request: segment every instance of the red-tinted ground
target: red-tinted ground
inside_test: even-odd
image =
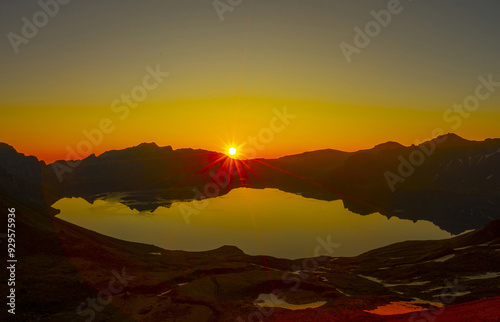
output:
[[[269,321],[396,321],[400,322],[405,321],[411,322],[438,321],[448,322],[465,321],[472,321],[476,322],[483,321],[500,321],[500,297],[495,297],[461,304],[454,305],[433,311],[428,310],[410,314],[387,316],[380,316],[360,311],[344,311],[331,309],[327,311],[307,310],[299,312],[293,312],[277,311],[269,319]]]

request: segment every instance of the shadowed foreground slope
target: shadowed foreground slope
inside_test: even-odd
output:
[[[499,286],[500,256],[500,222],[496,221],[483,228],[448,240],[404,242],[371,251],[353,258],[322,257],[306,260],[291,260],[247,255],[235,247],[227,246],[208,252],[167,251],[154,246],[122,241],[101,235],[68,223],[2,195],[0,205],[2,209],[17,207],[18,275],[16,317],[22,320],[83,321],[135,321],[247,321],[263,315],[268,321],[347,320],[358,321],[362,320],[383,321],[399,318],[395,316],[385,317],[365,312],[393,302],[412,302],[416,297],[422,302],[440,302],[445,289],[453,294],[453,300],[440,316],[452,319],[456,311],[462,317],[476,313],[475,309],[489,307],[480,314],[489,314],[490,318],[500,314]],[[327,302],[319,308],[293,311],[279,308],[260,308],[255,301],[260,295],[273,292],[288,304],[303,305],[315,302]],[[2,284],[2,293],[7,291]],[[402,320],[410,318],[408,313]],[[429,304],[421,304],[425,309]]]

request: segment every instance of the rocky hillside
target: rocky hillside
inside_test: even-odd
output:
[[[494,221],[485,227],[448,240],[404,242],[371,251],[356,257],[348,258],[336,258],[326,242],[317,254],[330,255],[309,259],[293,260],[247,255],[235,247],[227,246],[211,251],[194,253],[161,249],[155,246],[121,241],[92,232],[34,210],[23,203],[2,195],[0,199],[0,208],[16,207],[19,262],[17,292],[19,317],[25,320],[82,321],[95,316],[95,321],[247,321],[250,317],[263,315],[269,321],[283,321],[304,320],[304,316],[318,320],[331,321],[339,319],[357,321],[362,320],[383,321],[396,318],[395,313],[401,313],[401,306],[414,311],[433,309],[445,305],[443,317],[454,311],[470,314],[475,305],[483,305],[486,298],[498,304],[500,291],[500,221]],[[99,294],[109,297],[110,304],[103,300],[96,304],[91,300],[99,298]],[[488,314],[500,314],[499,305],[488,308]],[[465,302],[472,306],[454,306]]]

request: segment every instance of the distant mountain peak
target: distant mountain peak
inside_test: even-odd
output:
[[[0,154],[4,157],[14,157],[16,158],[21,157],[25,157],[36,161],[45,164],[45,162],[43,161],[39,161],[37,157],[29,155],[26,155],[22,153],[17,151],[14,147],[6,143],[0,142]],[[0,164],[1,162],[3,160],[0,160]]]
[[[390,141],[383,143],[375,146],[374,149],[378,150],[395,149],[403,148],[405,147],[401,144],[396,142]]]
[[[143,147],[160,147],[154,142],[148,143],[144,142],[142,143],[135,147],[138,147],[136,148]]]
[[[446,138],[446,140],[450,140],[461,141],[467,141],[467,142],[469,141],[461,137],[454,133],[448,133],[444,135],[442,135],[437,137],[437,139],[442,139]]]
[[[162,155],[166,153],[169,153],[173,152],[173,148],[171,146],[159,147],[156,143],[152,142],[153,143],[142,143],[136,146],[135,146],[120,150],[113,150],[105,152],[98,157],[111,158],[125,158],[141,156]]]
[[[207,252],[213,252],[223,254],[232,254],[241,255],[245,253],[242,250],[235,246],[225,245],[222,246],[214,250]]]
[[[439,145],[444,146],[450,147],[451,146],[460,146],[472,142],[459,136],[454,133],[448,133],[443,135],[439,136],[432,140],[433,141],[438,143]]]
[[[148,143],[144,142],[136,146],[134,146],[120,151],[162,151],[166,150],[171,152],[173,150],[171,146],[166,146],[162,147],[158,146],[155,142]]]
[[[14,147],[6,143],[0,142],[0,152],[17,152]]]

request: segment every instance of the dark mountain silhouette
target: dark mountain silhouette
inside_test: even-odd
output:
[[[393,149],[397,149],[404,148],[404,146],[402,144],[395,142],[390,141],[388,142],[377,145],[372,149],[381,151],[379,150]]]
[[[43,188],[42,171],[47,168],[44,162],[40,162],[35,156],[26,156],[17,152],[13,147],[4,143],[0,143],[0,191],[10,197],[28,204],[32,207],[39,210],[47,211],[54,200],[46,202],[46,196],[47,190]]]
[[[256,171],[270,186],[309,197],[327,200],[342,199],[349,210],[361,214],[368,214],[377,211],[389,217],[394,216],[405,219],[418,220],[424,219],[431,221],[449,232],[458,233],[483,226],[492,220],[500,218],[500,139],[491,139],[480,142],[467,141],[453,134],[449,134],[421,144],[418,146],[404,147],[392,143],[380,145],[370,150],[326,156],[321,152],[313,152],[307,155],[307,162],[300,162],[305,159],[304,154],[285,158],[292,161],[284,162],[284,158],[265,161],[275,167],[294,173],[301,174],[320,185],[316,186],[302,180],[259,164]],[[396,182],[392,191],[386,177],[387,172],[399,177],[401,181]],[[411,174],[399,172],[402,162],[407,162],[403,169]],[[417,159],[416,165],[412,165],[412,158]],[[414,158],[421,155],[422,159]]]
[[[467,140],[453,133],[447,133],[449,134],[441,135],[436,138],[429,141],[433,142],[437,145],[439,145],[443,147],[462,147],[471,144],[478,143],[476,142]],[[427,144],[430,142],[428,141],[421,144]]]
[[[378,145],[372,149],[349,153],[330,149],[310,152],[275,159],[231,160],[223,154],[209,151],[186,149],[174,150],[170,147],[161,147],[151,143],[116,151],[111,151],[76,162],[60,161],[47,165],[33,157],[25,157],[6,145],[0,146],[0,175],[2,179],[2,189],[12,196],[47,210],[58,199],[66,197],[81,197],[91,202],[100,198],[105,198],[111,193],[120,193],[123,203],[133,209],[144,211],[152,211],[161,206],[168,207],[175,201],[223,195],[232,189],[243,186],[254,188],[275,188],[307,197],[325,200],[342,200],[348,209],[362,215],[379,212],[389,217],[396,216],[403,219],[431,221],[443,229],[455,234],[484,226],[492,220],[500,218],[500,139],[490,139],[480,142],[466,140],[454,134],[448,134],[415,146],[405,147],[397,143],[389,142]],[[242,170],[236,173],[236,165]]]
[[[499,316],[498,268],[500,264],[500,222],[498,218],[500,146],[499,139],[474,142],[448,135],[423,144],[424,149],[435,148],[420,165],[391,191],[384,175],[388,171],[401,175],[398,170],[402,159],[409,160],[422,146],[404,147],[391,143],[352,153],[330,150],[318,151],[269,160],[232,161],[220,153],[187,149],[180,150],[148,144],[89,157],[76,163],[59,162],[70,169],[59,181],[53,164],[49,165],[16,152],[12,146],[0,143],[0,205],[2,209],[16,207],[17,253],[22,255],[22,265],[18,265],[16,286],[18,317],[23,320],[73,321],[83,300],[95,298],[109,287],[116,271],[124,272],[134,277],[123,290],[113,295],[112,305],[99,306],[98,320],[139,320],[228,321],[248,317],[259,311],[256,301],[259,294],[282,290],[288,303],[301,304],[322,301],[327,302],[318,309],[296,311],[274,308],[269,319],[280,321],[307,320],[377,321],[416,320],[411,314],[381,316],[366,312],[391,302],[421,300],[433,302],[452,297],[445,310],[429,310],[419,313],[424,317],[439,315],[444,320],[474,319],[493,320]],[[193,190],[202,191],[211,183],[220,185],[219,195],[241,186],[258,188],[272,187],[314,198],[329,200],[342,199],[348,208],[362,214],[378,211],[386,215],[415,220],[427,219],[450,231],[480,228],[450,239],[434,241],[407,241],[372,250],[359,256],[347,258],[319,257],[315,259],[295,260],[247,255],[235,247],[226,246],[211,251],[194,253],[161,249],[155,246],[122,241],[87,230],[54,217],[55,211],[50,206],[58,199],[70,196],[85,197],[89,202],[116,192],[122,196],[122,202],[131,208],[150,211],[179,199],[199,198]],[[236,164],[248,170],[240,177],[233,171]],[[0,285],[1,294],[7,294],[7,283]],[[315,261],[319,266],[308,270]]]

